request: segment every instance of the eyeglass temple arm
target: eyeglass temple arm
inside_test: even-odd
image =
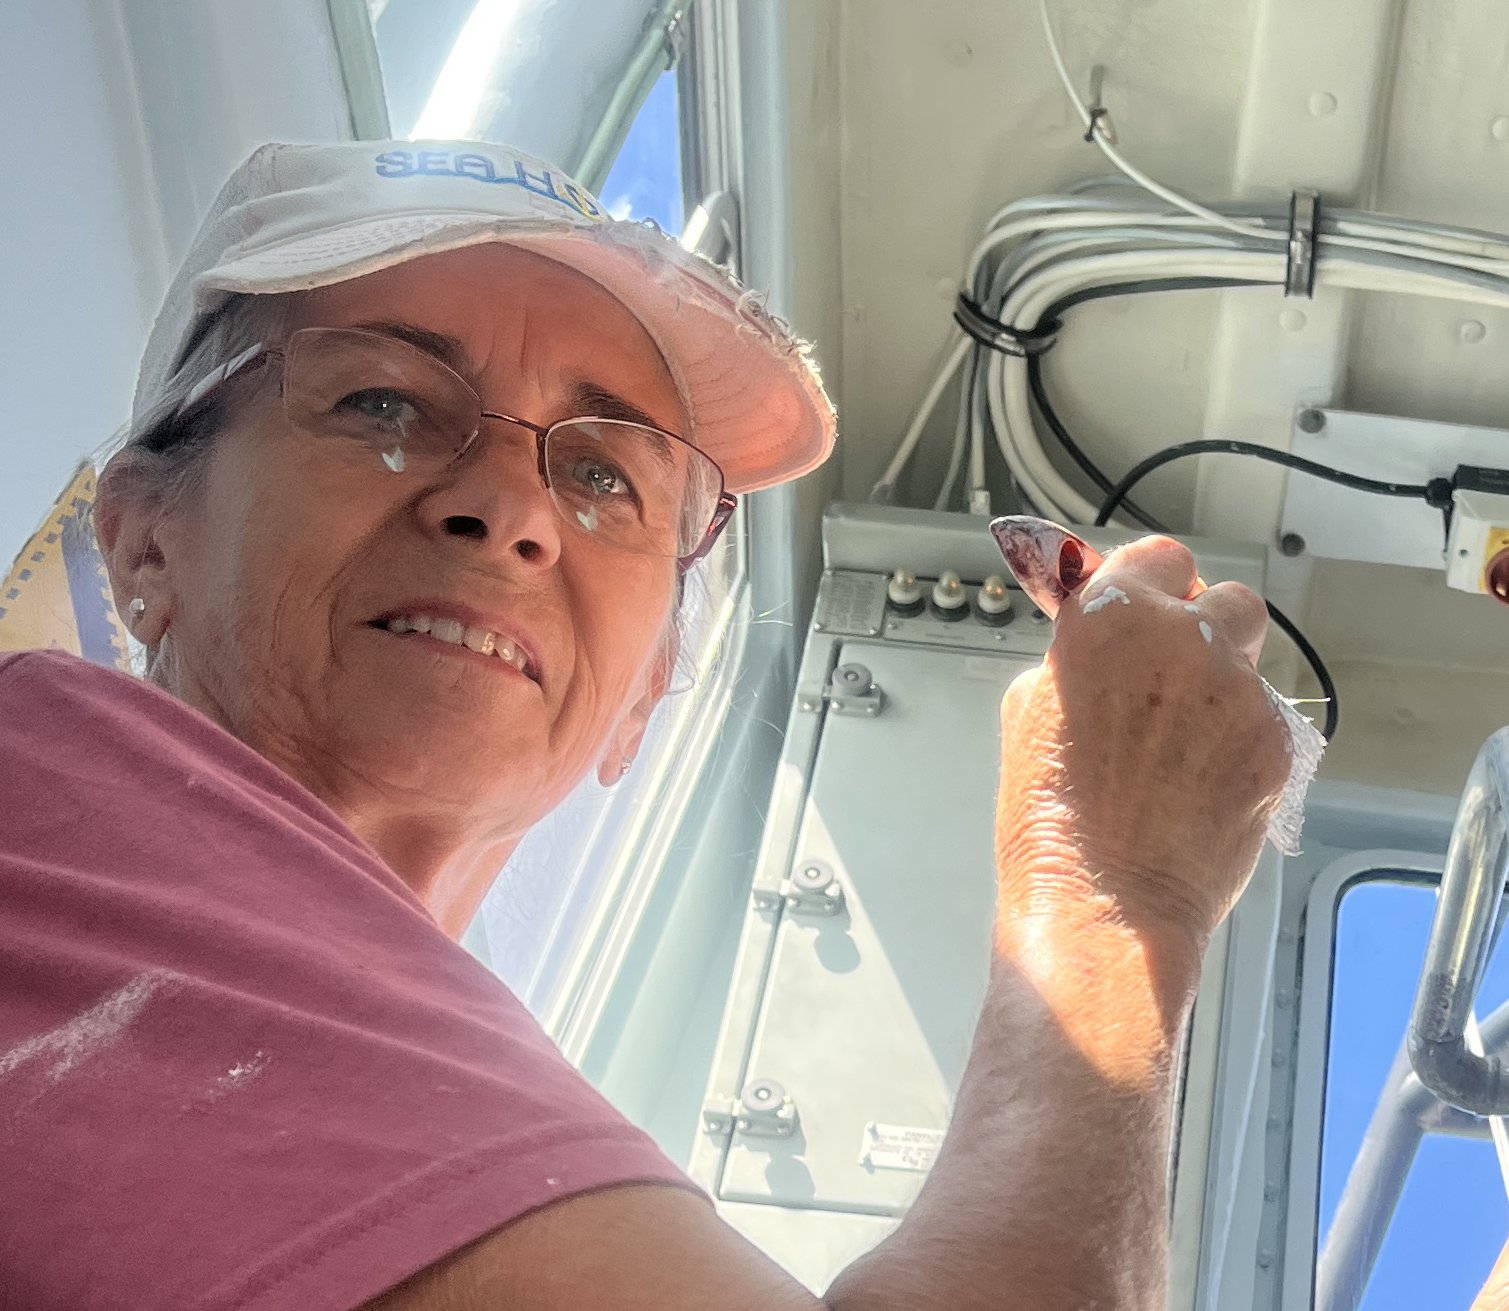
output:
[[[689,568],[707,555],[716,543],[738,506],[738,496],[727,492],[722,492],[704,539],[692,553],[681,558],[680,562],[684,570]]]

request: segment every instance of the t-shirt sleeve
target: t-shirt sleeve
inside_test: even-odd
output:
[[[439,930],[410,891],[316,798],[208,721],[149,686],[64,656],[38,654],[0,659],[0,1240],[0,1303],[48,1311],[257,1308],[345,1311],[530,1210],[588,1190],[635,1181],[692,1187],[649,1139],[615,1112],[567,1062],[505,986]]]

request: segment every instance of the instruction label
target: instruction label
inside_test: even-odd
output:
[[[869,1122],[865,1127],[859,1163],[875,1168],[926,1172],[932,1167],[945,1136],[942,1130]]]

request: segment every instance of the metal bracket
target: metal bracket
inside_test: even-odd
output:
[[[717,1136],[731,1137],[736,1130],[751,1137],[786,1138],[793,1136],[799,1123],[797,1107],[780,1082],[772,1079],[756,1079],[747,1085],[739,1099],[710,1103],[704,1106],[701,1117],[704,1131]]]
[[[834,669],[827,684],[821,690],[807,689],[799,691],[797,705],[802,712],[817,713],[827,704],[838,714],[855,714],[873,717],[881,713],[886,702],[882,688],[875,683],[867,666],[849,662]]]
[[[836,667],[824,696],[835,713],[859,714],[873,717],[880,714],[885,704],[884,691],[874,682],[868,666],[857,663],[847,663]]]
[[[1285,297],[1313,298],[1316,276],[1316,263],[1318,252],[1320,214],[1320,194],[1312,189],[1296,189],[1291,196],[1289,219],[1288,256],[1285,284]]]
[[[800,863],[788,879],[783,882],[780,893],[786,907],[793,912],[829,917],[839,914],[845,908],[845,898],[842,886],[833,870],[822,861],[809,860]]]
[[[752,902],[756,909],[769,911],[784,908],[793,912],[827,917],[836,916],[844,910],[846,901],[842,886],[833,870],[821,860],[807,860],[799,863],[791,875],[782,881],[778,888],[755,888],[752,893]]]

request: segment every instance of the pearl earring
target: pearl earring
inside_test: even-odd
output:
[[[131,615],[135,618],[140,618],[144,613],[147,605],[142,597],[133,597],[128,606]]]

